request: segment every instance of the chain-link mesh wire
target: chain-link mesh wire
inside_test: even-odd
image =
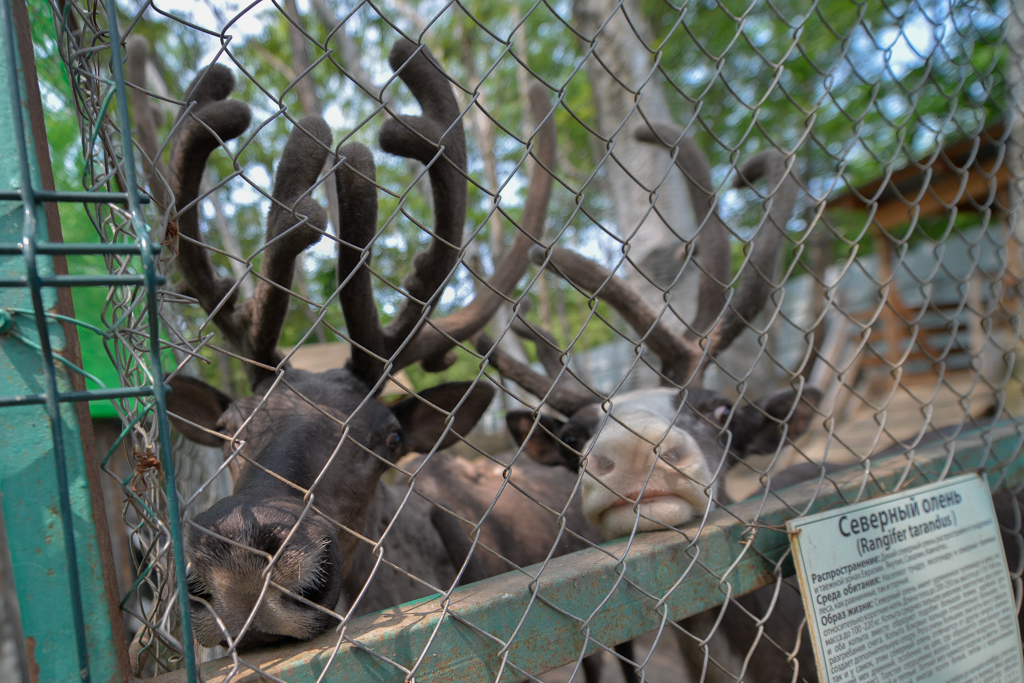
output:
[[[702,3],[408,4],[402,0],[340,8],[309,2],[171,7],[149,1],[119,8],[135,148],[152,233],[165,245],[163,305],[178,472],[195,635],[208,658],[227,654],[226,677],[255,670],[285,676],[249,648],[316,636],[316,676],[340,666],[353,646],[377,672],[430,679],[447,651],[440,636],[399,655],[360,616],[439,593],[444,617],[487,642],[484,670],[509,680],[680,680],[814,680],[816,675],[798,592],[782,561],[755,543],[784,518],[936,480],[967,466],[987,468],[995,488],[1018,605],[1021,583],[1017,453],[1022,386],[1015,358],[1020,344],[1019,124],[1020,18],[1005,4]],[[124,400],[117,405],[124,426],[105,468],[121,485],[123,554],[131,558],[123,598],[136,673],[149,677],[181,666],[181,618],[154,429],[143,402]],[[119,184],[124,136],[111,117],[106,12],[86,2],[52,6],[82,132],[85,187]],[[147,382],[147,334],[136,287],[111,288],[101,315],[109,330],[107,349],[126,387]],[[488,631],[450,600],[456,587],[509,571],[530,579],[523,613],[494,601],[512,626]],[[550,612],[571,623],[574,664],[550,674],[516,645],[537,637],[527,617]],[[574,571],[585,587],[593,562],[608,562],[619,578],[582,613],[549,588]],[[658,629],[623,648],[607,623],[624,592],[634,597],[633,622]],[[128,213],[98,204],[88,214],[104,242],[132,236]],[[664,585],[645,576],[645,557],[671,546]],[[629,540],[564,560],[559,557],[621,536]],[[740,561],[761,556],[760,578],[746,577]],[[108,272],[131,271],[131,259],[108,256]],[[850,466],[867,485],[851,486]]]

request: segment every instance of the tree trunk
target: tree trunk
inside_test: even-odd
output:
[[[295,0],[285,0],[285,8],[288,15],[288,29],[292,51],[292,67],[298,79],[295,88],[298,94],[303,111],[308,116],[322,114],[322,107],[316,92],[315,82],[311,73],[302,75],[311,65],[307,46],[308,39],[304,32],[302,19],[298,12]],[[340,207],[335,186],[334,173],[329,173],[325,181],[325,187],[328,200],[329,218],[335,229],[335,234],[340,236]],[[309,300],[309,295],[303,261],[301,254],[296,260],[295,276],[294,281],[299,294]],[[304,314],[311,324],[315,324],[318,317],[305,302],[299,302]],[[327,341],[323,325],[315,325],[314,336],[321,345]],[[334,161],[330,156],[325,165],[325,171],[333,166]]]
[[[488,219],[488,243],[493,269],[497,268],[505,250],[504,239],[504,218],[497,208],[500,197],[495,154],[494,126],[483,110],[484,104],[482,93],[478,92],[476,103],[469,108],[466,123],[479,151],[484,169],[484,187],[494,194],[491,201],[492,209]],[[525,363],[528,359],[521,340],[511,331],[512,307],[503,303],[495,312],[489,326],[492,335],[501,349],[516,360]],[[470,87],[479,87],[479,79],[474,60],[474,52],[469,36],[461,34],[460,48]],[[498,397],[502,411],[506,412],[512,407],[507,391],[501,391]],[[525,110],[528,100],[523,100]],[[503,379],[503,385],[508,381]]]
[[[285,0],[285,6],[289,17],[288,28],[292,51],[292,68],[298,79],[296,88],[304,114],[318,116],[322,115],[322,105],[316,93],[316,88],[312,73],[300,76],[311,64],[308,51],[308,39],[301,28],[303,24],[294,0]],[[335,227],[336,235],[339,227],[340,210],[333,173],[329,173],[324,183],[328,200],[329,220]],[[325,163],[325,171],[335,164],[332,156]],[[343,31],[339,28],[338,33]]]
[[[350,77],[365,91],[379,94],[380,89],[375,87],[361,65],[359,48],[345,30],[345,26],[340,26],[337,18],[324,0],[311,0],[311,4],[319,19],[329,31],[333,31],[332,37],[336,47],[334,60],[340,63]]]
[[[682,264],[674,257],[681,246],[696,233],[684,176],[674,166],[666,150],[634,140],[633,131],[645,122],[640,112],[649,119],[670,119],[667,103],[656,73],[652,77],[653,59],[643,40],[649,38],[646,21],[634,0],[627,0],[621,5],[613,0],[574,0],[573,11],[577,31],[591,38],[583,43],[584,50],[592,50],[586,65],[597,111],[597,130],[603,138],[604,167],[606,171],[614,210],[613,217],[617,234],[629,244],[629,257],[655,284],[651,283],[628,265],[618,271],[639,290],[647,301],[660,310],[664,305],[664,290],[672,288],[671,306],[685,319],[691,318],[695,310],[692,292],[696,291],[696,268],[690,268],[672,285]],[[665,320],[679,331],[683,324],[670,312]],[[634,28],[644,33],[639,38]],[[653,201],[658,211],[651,210]]]
[[[302,20],[298,12],[295,0],[285,0],[285,7],[288,17],[288,29],[291,46],[292,60],[292,66],[298,80],[295,86],[304,114],[319,116],[321,112],[321,106],[315,90],[315,86],[312,74],[303,74],[310,65],[306,36],[301,28]]]
[[[551,307],[551,294],[548,281],[550,276],[548,273],[542,273],[537,279],[534,292],[538,303],[537,313],[540,319],[542,327],[552,332],[554,331]],[[525,64],[529,64],[529,52],[525,26],[514,33],[512,40],[519,59]],[[526,103],[530,102],[529,93],[529,84],[532,77],[525,69],[516,69],[518,91],[520,102]],[[513,3],[511,6],[512,18],[517,26],[522,22],[522,15],[518,4]]]
[[[205,174],[200,189],[201,194],[209,194],[209,198],[214,209],[214,222],[224,250],[229,256],[229,266],[235,279],[240,282],[239,291],[244,299],[251,299],[254,293],[253,277],[245,265],[246,261],[236,234],[232,229],[225,215],[218,191],[210,192],[210,184]]]

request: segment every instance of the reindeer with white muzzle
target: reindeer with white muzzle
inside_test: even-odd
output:
[[[765,209],[733,293],[728,230],[717,212],[709,162],[695,142],[674,124],[657,122],[636,132],[638,139],[668,147],[686,178],[700,231],[688,249],[680,250],[679,258],[692,260],[700,269],[697,313],[684,333],[671,328],[664,319],[670,312],[654,310],[631,285],[604,267],[565,248],[534,249],[531,255],[537,263],[546,265],[584,293],[607,302],[638,334],[637,342],[658,357],[663,387],[604,397],[584,385],[571,372],[550,334],[519,319],[512,325],[517,334],[534,342],[547,374],[541,374],[497,349],[482,332],[475,341],[503,376],[514,381],[560,415],[537,411],[511,411],[506,420],[514,439],[535,461],[581,470],[582,506],[588,520],[600,528],[606,540],[640,532],[676,527],[706,517],[716,504],[730,502],[720,483],[731,465],[751,455],[775,453],[807,431],[821,395],[816,388],[800,385],[756,401],[745,400],[737,405],[723,395],[701,387],[705,370],[756,317],[778,286],[776,282],[788,221],[794,209],[799,183],[789,157],[774,149],[759,154],[739,168],[736,186],[749,186],[764,178]],[[684,645],[688,661],[699,675],[704,654]],[[629,648],[616,648],[626,658]]]
[[[510,412],[507,422],[514,437],[532,457],[544,463],[583,467],[583,506],[588,517],[611,539],[631,532],[678,526],[708,512],[714,499],[721,498],[719,483],[731,463],[749,455],[775,452],[786,438],[794,439],[807,429],[821,392],[804,385],[755,402],[747,401],[737,406],[720,393],[700,388],[705,369],[755,318],[777,286],[774,280],[781,256],[786,224],[795,205],[798,182],[787,157],[775,149],[760,153],[740,168],[736,186],[748,186],[763,177],[767,209],[752,241],[736,292],[730,298],[728,232],[715,210],[709,165],[699,148],[673,124],[661,123],[637,133],[638,137],[679,150],[675,161],[687,176],[700,227],[693,258],[702,269],[697,314],[685,333],[676,332],[627,282],[599,264],[564,248],[534,249],[531,257],[553,270],[583,292],[607,302],[640,335],[637,341],[658,357],[664,387],[605,397],[584,387],[559,360],[549,361],[546,377],[500,351],[481,333],[477,342],[503,375],[522,386],[564,417],[521,411]],[[517,330],[535,341],[542,359],[552,351],[549,334],[519,321]]]

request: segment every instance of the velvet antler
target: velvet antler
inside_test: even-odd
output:
[[[745,266],[737,293],[716,327],[708,334],[709,341],[706,353],[692,334],[679,334],[664,323],[661,315],[627,282],[602,266],[570,250],[556,247],[547,252],[536,248],[531,255],[537,263],[547,263],[564,278],[582,291],[591,293],[610,304],[641,337],[646,346],[660,358],[663,378],[672,384],[683,386],[700,379],[706,357],[713,357],[724,351],[762,308],[775,287],[774,279],[780,257],[785,225],[795,206],[798,183],[785,155],[775,149],[757,155],[740,168],[736,185],[750,185],[762,177],[768,181],[765,196],[766,212],[751,243],[750,256]],[[554,395],[554,378],[546,378],[526,368],[511,368],[518,362],[510,358],[502,358],[498,371],[519,383],[518,375],[526,382],[523,386],[536,395]],[[691,185],[702,182],[698,173],[691,178]],[[564,413],[562,406],[552,405]],[[572,406],[571,397],[566,404]]]
[[[382,328],[373,298],[370,265],[377,220],[375,170],[370,152],[363,145],[351,144],[337,149],[344,168],[336,175],[342,222],[338,274],[342,288],[341,301],[353,347],[352,372],[371,385],[377,384],[389,360],[393,371],[422,360],[434,369],[446,363],[441,360],[454,344],[477,333],[505,300],[528,266],[527,251],[541,236],[550,195],[555,156],[555,134],[551,107],[541,85],[531,89],[531,105],[536,122],[545,121],[535,135],[535,162],[519,233],[492,278],[479,286],[479,293],[469,305],[439,321],[426,320],[459,261],[467,201],[465,141],[460,112],[449,84],[428,49],[401,39],[392,49],[389,62],[423,107],[422,117],[402,116],[384,125],[379,138],[383,150],[428,164],[434,201],[435,225],[430,247],[415,258],[413,271],[402,284],[406,299],[390,325]]]
[[[753,187],[754,183],[763,178],[765,182],[765,191],[757,193],[764,198],[765,211],[750,244],[749,257],[741,271],[741,279],[732,303],[725,313],[721,322],[710,336],[711,355],[716,355],[728,347],[762,309],[771,294],[778,286],[775,281],[781,258],[787,223],[792,216],[796,205],[799,184],[795,168],[791,168],[792,159],[775,148],[757,154],[738,169],[738,174],[733,183],[734,187]]]
[[[710,162],[694,139],[686,135],[682,128],[673,123],[664,121],[653,121],[636,129],[633,134],[639,141],[663,145],[673,151],[674,162],[686,179],[697,230],[692,244],[694,261],[699,268],[698,309],[691,326],[693,336],[705,335],[718,318],[726,302],[725,295],[730,277],[729,233],[717,211],[717,197],[712,182]]]
[[[661,315],[651,307],[633,287],[604,267],[568,249],[556,247],[550,250],[550,263],[556,272],[572,284],[583,291],[593,293],[611,305],[642,338],[647,347],[658,356],[662,363],[661,371],[665,378],[677,384],[684,384],[691,378],[702,353],[696,341],[674,331],[661,321]],[[539,248],[531,254],[538,263],[544,263],[545,255]]]
[[[280,361],[275,348],[287,313],[296,256],[320,239],[327,221],[326,211],[309,196],[329,153],[332,137],[328,125],[317,116],[301,119],[287,141],[277,169],[267,222],[266,243],[255,297],[238,307],[235,281],[217,276],[199,231],[198,209],[200,184],[207,160],[216,148],[244,133],[251,120],[251,111],[243,102],[227,99],[236,85],[231,71],[215,63],[199,74],[190,86],[184,102],[191,107],[183,110],[178,136],[171,155],[170,173],[178,217],[178,230],[182,238],[177,263],[187,292],[199,301],[236,352],[252,362],[246,368],[253,387]]]
[[[585,406],[602,401],[601,397],[567,383],[558,381],[559,378],[540,374],[524,363],[517,360],[500,350],[485,333],[480,333],[473,339],[480,354],[489,355],[490,362],[502,376],[512,381],[543,400],[544,404],[568,416]]]

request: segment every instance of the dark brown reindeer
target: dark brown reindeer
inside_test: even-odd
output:
[[[459,261],[467,203],[466,150],[459,109],[448,83],[427,49],[401,39],[388,60],[422,106],[423,116],[399,116],[383,125],[379,140],[384,151],[421,161],[429,168],[435,211],[432,242],[401,286],[407,300],[388,327],[381,326],[371,288],[371,244],[377,230],[375,170],[370,151],[357,143],[339,147],[336,177],[341,214],[338,272],[339,294],[353,348],[351,362],[343,369],[314,374],[289,367],[276,348],[289,300],[295,257],[321,238],[327,216],[309,195],[330,152],[331,132],[320,118],[302,118],[288,140],[277,170],[257,291],[251,300],[238,303],[234,281],[216,277],[198,229],[199,180],[209,155],[224,142],[243,134],[251,116],[245,104],[227,99],[235,82],[227,68],[213,65],[200,74],[185,101],[192,103],[172,154],[171,171],[181,242],[178,264],[187,292],[197,299],[237,355],[244,359],[253,395],[235,400],[194,379],[175,377],[169,403],[177,427],[195,441],[221,447],[234,466],[235,493],[188,521],[185,538],[196,636],[201,643],[245,648],[288,638],[310,639],[336,622],[338,612],[363,613],[450,588],[461,577],[463,581],[543,560],[561,536],[556,554],[583,546],[581,538],[562,534],[553,516],[518,509],[515,484],[558,509],[566,507],[574,476],[561,485],[545,474],[536,478],[529,464],[512,469],[513,485],[474,532],[480,546],[469,561],[470,541],[464,523],[409,490],[411,484],[476,525],[473,502],[489,494],[478,483],[481,475],[502,477],[500,464],[467,466],[438,452],[469,431],[488,405],[494,390],[483,382],[443,384],[389,406],[376,399],[387,375],[420,360],[432,370],[446,366],[452,345],[479,332],[527,268],[527,250],[540,238],[550,191],[555,139],[549,103],[534,90],[532,106],[537,121],[548,120],[536,133],[535,164],[519,233],[499,268],[470,304],[445,318],[426,321]],[[408,452],[431,454],[408,465],[411,482],[385,486],[379,476]],[[531,542],[518,547],[507,540],[523,516],[534,517]]]
[[[606,539],[681,525],[707,514],[714,502],[729,503],[719,483],[731,464],[750,455],[777,452],[786,439],[795,439],[807,430],[821,394],[816,388],[802,387],[736,406],[722,394],[700,388],[706,364],[727,348],[763,307],[775,286],[786,224],[794,208],[798,183],[786,157],[775,149],[759,154],[740,168],[737,187],[765,178],[766,211],[750,247],[749,260],[734,296],[729,299],[730,262],[727,230],[716,210],[709,163],[697,145],[672,123],[657,123],[636,133],[638,138],[674,149],[676,163],[687,177],[700,231],[690,250],[681,250],[680,258],[692,257],[701,269],[697,314],[686,333],[674,332],[629,284],[594,262],[566,249],[533,250],[534,259],[548,265],[579,289],[607,301],[637,333],[647,348],[658,357],[665,388],[636,391],[608,398],[597,395],[572,376],[550,334],[517,320],[512,329],[535,342],[547,375],[536,372],[499,351],[483,333],[475,339],[481,352],[488,353],[499,372],[541,399],[565,418],[537,412],[513,411],[506,417],[511,434],[529,456],[543,464],[582,468],[583,509],[589,521],[601,529]],[[619,654],[629,660],[629,648],[618,647]]]

